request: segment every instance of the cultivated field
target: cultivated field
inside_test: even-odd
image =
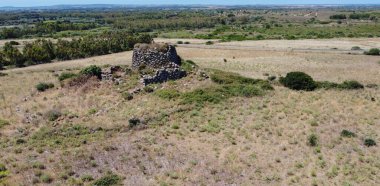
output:
[[[10,170],[3,184],[10,185],[52,184],[57,185],[87,185],[109,172],[122,176],[124,185],[380,185],[380,151],[378,146],[366,147],[363,143],[364,139],[371,138],[380,144],[380,89],[375,87],[358,90],[318,90],[311,92],[293,91],[273,82],[274,90],[264,95],[251,98],[236,97],[219,104],[207,104],[197,108],[180,104],[175,100],[164,100],[153,94],[143,93],[136,95],[132,101],[125,101],[121,95],[123,87],[104,82],[95,82],[89,86],[76,89],[61,88],[56,75],[65,72],[78,72],[81,68],[91,65],[131,65],[132,51],[96,57],[38,65],[4,71],[8,75],[0,77],[0,118],[9,121],[8,125],[1,126],[0,137],[0,161]],[[188,41],[192,44],[182,44],[177,47],[178,54],[184,59],[193,61],[202,68],[210,68],[239,73],[247,77],[265,79],[269,76],[283,76],[292,71],[302,71],[312,76],[315,80],[341,83],[346,80],[356,80],[365,85],[372,84],[380,85],[380,57],[362,55],[362,51],[350,51],[354,45],[364,49],[380,47],[380,38],[360,39],[300,40],[274,40],[219,43],[204,45],[209,40],[156,39],[156,42],[167,42]],[[194,74],[183,79],[158,85],[159,88],[170,88],[185,92],[210,85],[210,80],[198,81]],[[147,121],[147,126],[136,129],[128,129],[128,119],[137,117]],[[53,82],[56,88],[43,92],[36,92],[35,85],[40,82]],[[46,113],[52,110],[59,110],[63,115],[56,121],[46,120]],[[317,134],[318,144],[315,148],[307,145],[310,134]],[[356,137],[348,138],[340,136],[343,129],[355,132]],[[127,86],[132,86],[134,80],[130,79]],[[45,182],[43,178],[52,180]]]

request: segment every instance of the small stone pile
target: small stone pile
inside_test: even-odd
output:
[[[146,85],[157,83],[161,83],[170,80],[174,80],[179,79],[186,76],[186,72],[180,68],[181,60],[176,51],[175,47],[167,44],[162,44],[155,43],[151,44],[136,44],[133,51],[132,68],[140,70],[146,68],[152,69],[154,73],[150,75],[143,75],[141,82]]]
[[[112,66],[110,67],[109,67],[104,70],[102,70],[101,79],[105,81],[111,81],[115,83],[116,84],[120,84],[124,81],[123,80],[121,77],[125,74],[125,70],[122,67],[118,66]]]

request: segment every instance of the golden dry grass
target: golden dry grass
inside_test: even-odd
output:
[[[320,90],[312,92],[297,92],[275,85],[275,90],[262,97],[244,98],[233,98],[221,104],[208,104],[200,109],[179,104],[176,100],[169,101],[163,100],[152,94],[143,93],[135,96],[132,101],[124,101],[121,96],[124,87],[102,82],[100,86],[89,91],[60,88],[58,81],[54,74],[78,69],[91,64],[131,64],[131,51],[110,55],[78,60],[53,63],[6,71],[9,75],[0,78],[0,118],[9,120],[12,124],[1,129],[0,134],[2,150],[0,154],[0,163],[4,163],[11,172],[3,183],[30,185],[38,178],[37,173],[42,172],[52,175],[54,185],[59,184],[63,185],[90,184],[79,179],[84,175],[90,175],[97,179],[110,170],[124,177],[123,185],[341,185],[380,185],[380,152],[378,147],[367,147],[363,145],[364,138],[371,138],[379,143],[380,119],[380,90],[375,88],[354,91]],[[365,84],[380,84],[380,66],[376,57],[335,53],[233,50],[222,49],[184,48],[178,47],[178,53],[185,59],[191,59],[204,68],[214,68],[236,72],[249,77],[266,78],[265,73],[279,76],[295,70],[306,72],[318,80],[341,82],[345,80],[354,79]],[[58,129],[66,125],[78,125],[88,127],[95,131],[90,134],[67,135],[68,141],[63,140],[59,144],[49,137],[44,140],[34,140],[29,137],[40,131],[42,127],[50,127]],[[175,88],[184,91],[209,85],[211,80],[197,81],[195,77],[188,77],[175,82],[164,83],[162,87]],[[147,120],[149,125],[145,128],[133,130],[128,129],[128,121],[132,116]],[[60,110],[66,116],[54,122],[48,121],[43,114],[52,109]],[[54,82],[57,88],[41,93],[36,92],[34,86],[39,82]],[[318,136],[318,147],[310,147],[307,143],[307,137],[313,133]],[[354,138],[342,138],[339,133],[344,129],[352,131],[358,136]],[[47,168],[40,170],[32,167],[34,162],[40,162]],[[26,144],[17,144],[16,139],[26,139]],[[69,172],[75,173],[67,179],[62,178]]]

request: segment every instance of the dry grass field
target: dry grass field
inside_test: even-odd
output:
[[[273,82],[274,90],[264,95],[250,98],[235,97],[218,104],[207,104],[197,107],[181,104],[176,100],[164,100],[151,93],[142,93],[134,96],[134,100],[126,101],[121,97],[125,87],[105,82],[94,82],[89,86],[69,89],[61,87],[56,75],[65,72],[78,72],[81,68],[91,65],[131,65],[132,51],[77,60],[52,63],[5,71],[9,75],[0,77],[0,119],[8,121],[0,130],[0,163],[7,167],[6,177],[0,179],[0,185],[89,185],[109,172],[119,175],[124,185],[380,185],[380,113],[380,89],[375,87],[358,90],[318,90],[311,92],[293,91]],[[249,41],[217,44],[210,46],[202,45],[207,41],[193,40],[191,46],[178,45],[177,52],[183,59],[192,60],[202,68],[210,68],[239,73],[247,77],[266,79],[268,75],[284,76],[291,71],[302,71],[321,81],[342,82],[346,80],[356,80],[365,85],[372,84],[380,85],[380,57],[345,53],[355,45],[365,49],[379,46],[379,39],[346,39],[338,40],[262,41]],[[194,74],[178,81],[164,83],[158,88],[175,89],[184,92],[211,85],[211,80],[198,81]],[[35,85],[40,82],[53,82],[56,88],[43,92],[36,92]],[[135,117],[147,122],[143,127],[129,129],[128,120]],[[54,110],[63,114],[57,120],[49,121],[46,114]],[[316,134],[318,144],[314,147],[308,145],[308,136]],[[363,140],[368,138],[375,140],[379,145],[371,147],[364,146]],[[356,133],[355,137],[349,138],[341,136],[342,129]],[[125,82],[131,86],[135,81],[131,78]],[[159,39],[163,41],[175,43],[176,40]],[[299,47],[311,50],[300,51]],[[315,51],[311,49],[324,49]]]

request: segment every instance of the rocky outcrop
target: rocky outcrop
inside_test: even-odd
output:
[[[180,68],[181,59],[177,54],[175,47],[171,45],[165,44],[136,44],[133,52],[132,67],[134,69],[142,70],[147,68],[152,69],[153,73],[149,75],[143,75],[141,82],[145,85],[166,82],[166,81],[179,79],[186,76],[186,72]]]

